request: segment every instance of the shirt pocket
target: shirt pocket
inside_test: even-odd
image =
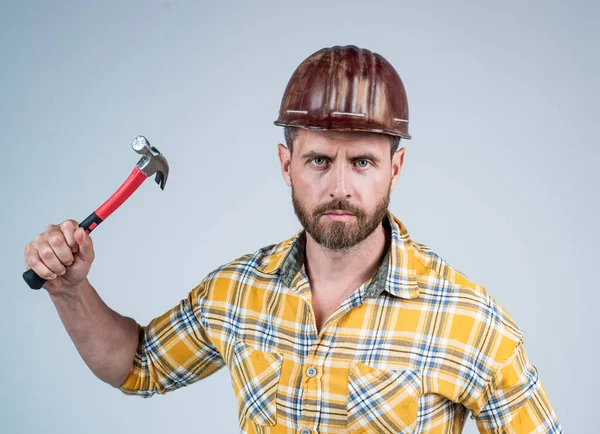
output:
[[[396,370],[375,368],[355,362],[350,366],[348,379],[347,422],[347,430],[353,434],[366,433],[412,433],[416,427],[419,399],[422,394],[422,384],[420,371],[408,369]]]
[[[263,426],[272,426],[276,424],[276,407],[277,391],[280,377],[283,358],[281,354],[260,351],[241,341],[237,341],[234,345],[230,368],[233,386],[238,405],[238,416],[240,427],[244,426],[248,420]]]

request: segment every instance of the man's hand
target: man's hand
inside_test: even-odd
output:
[[[41,277],[48,281],[42,286],[52,295],[60,295],[67,294],[80,283],[86,279],[95,256],[92,239],[75,220],[66,220],[58,225],[48,225],[45,231],[35,237],[33,241],[27,244],[24,251],[26,268],[33,270]]]

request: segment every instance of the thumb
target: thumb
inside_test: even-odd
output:
[[[75,240],[79,245],[79,253],[82,257],[82,259],[90,260],[93,256],[93,243],[90,236],[86,232],[84,228],[78,227],[74,234]]]

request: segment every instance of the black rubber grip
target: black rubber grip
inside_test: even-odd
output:
[[[31,268],[23,273],[23,278],[28,285],[31,289],[40,290],[47,280],[39,276]],[[94,230],[103,220],[99,217],[94,212],[78,225],[84,228],[88,234]]]

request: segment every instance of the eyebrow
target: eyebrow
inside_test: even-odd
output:
[[[349,157],[349,160],[354,160],[367,159],[372,161],[377,164],[381,163],[381,159],[374,154],[370,152],[362,152],[362,153]],[[331,161],[335,161],[335,157],[331,157],[323,153],[318,152],[313,150],[302,154],[301,157],[303,159],[311,158],[324,157],[330,159]]]

